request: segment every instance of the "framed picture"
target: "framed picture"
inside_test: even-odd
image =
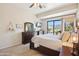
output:
[[[22,25],[20,24],[16,24],[16,28],[18,29],[22,29]]]

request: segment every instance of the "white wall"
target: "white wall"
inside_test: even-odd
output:
[[[77,18],[79,21],[79,2],[78,4],[77,8],[78,6],[77,11]]]
[[[0,4],[0,49],[5,48],[16,45],[21,44],[22,38],[21,32],[24,30],[22,28],[21,31],[17,31],[15,27],[15,29],[15,31],[8,31],[8,27],[10,20],[12,22],[14,27],[16,26],[14,25],[17,24],[21,24],[23,27],[25,21],[26,22],[33,22],[34,23],[36,19],[36,18],[32,13],[31,15],[30,11],[22,9],[18,7],[14,6],[11,4]]]
[[[42,21],[42,30],[45,32],[43,33],[47,33],[47,20],[45,19],[40,21]]]

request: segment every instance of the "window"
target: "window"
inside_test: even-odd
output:
[[[47,25],[48,29],[47,27],[48,30],[48,33],[58,34],[61,33],[61,27],[62,21],[60,20],[52,20],[50,21],[47,22],[48,27]]]
[[[61,19],[53,20],[51,20],[47,21],[47,32],[49,33],[58,34],[62,32],[60,31],[67,31],[71,32],[75,31],[76,21],[76,19],[75,14],[70,14],[72,15],[61,16]]]
[[[48,23],[48,33],[53,33],[53,21],[48,21],[47,25]]]
[[[69,16],[64,16],[63,19],[65,20],[64,24],[65,26],[64,25],[65,31],[73,32],[74,30],[74,20],[76,20],[75,15],[67,15]]]
[[[65,22],[65,31],[72,31],[70,32],[74,31],[74,23],[72,22]]]
[[[61,20],[54,20],[54,34],[60,34],[61,32],[61,24],[62,24]]]

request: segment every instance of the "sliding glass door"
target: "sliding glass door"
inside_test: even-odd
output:
[[[48,21],[47,23],[48,27],[47,25],[48,29],[47,27],[48,33],[53,33],[53,21]]]
[[[60,34],[61,32],[61,24],[62,24],[61,20],[55,20],[53,21],[54,25],[54,27],[53,25],[54,29],[53,33],[56,34]]]
[[[47,27],[48,30],[48,33],[58,34],[61,33],[61,27],[62,21],[60,20],[52,20],[47,22],[48,26],[47,25],[48,29]]]

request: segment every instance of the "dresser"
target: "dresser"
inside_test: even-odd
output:
[[[31,40],[34,35],[34,27],[33,23],[29,22],[25,22],[24,25],[24,32],[22,32],[22,44],[26,44],[31,42]]]
[[[31,40],[34,35],[33,32],[28,32],[30,31],[26,32],[22,32],[22,44],[25,44],[30,43]]]

